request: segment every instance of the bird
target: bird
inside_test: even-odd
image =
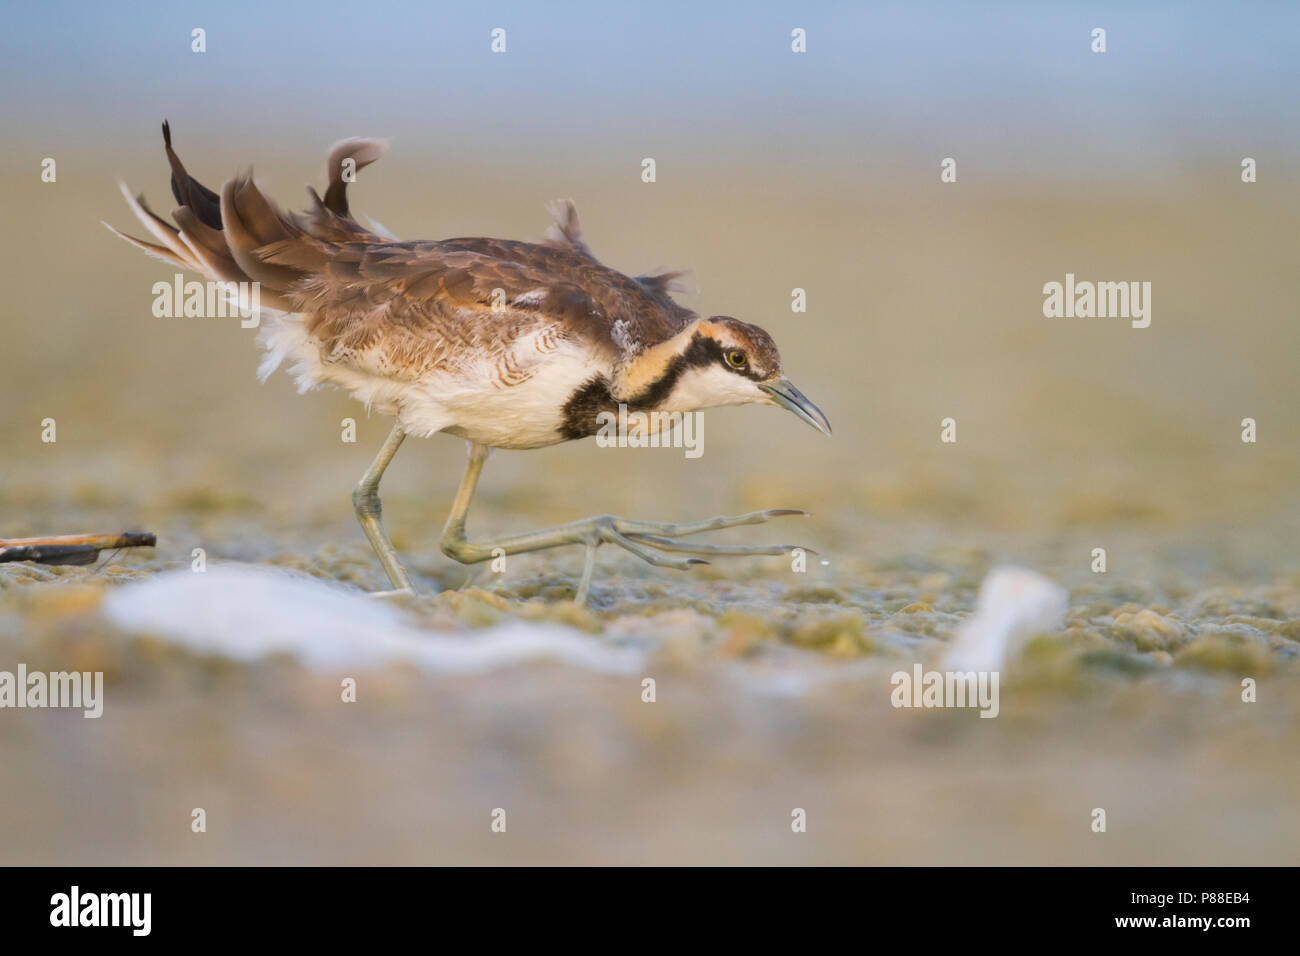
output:
[[[217,193],[190,176],[174,148],[168,121],[161,128],[176,206],[168,223],[122,182],[123,197],[153,241],[108,230],[152,256],[220,283],[246,283],[259,290],[261,380],[286,363],[301,392],[325,385],[340,388],[396,423],[352,493],[355,514],[393,588],[383,594],[414,593],[413,585],[383,525],[379,481],[406,437],[447,433],[467,440],[469,460],[440,539],[441,551],[463,565],[506,555],[576,544],[586,550],[574,601],[588,603],[597,548],[614,544],[652,565],[683,570],[717,556],[791,553],[796,546],[703,544],[681,538],[808,511],[775,509],[682,522],[652,522],[602,515],[540,530],[484,540],[469,539],[466,514],[491,449],[533,449],[596,435],[603,412],[661,412],[660,422],[706,408],[753,403],[783,407],[828,436],[832,431],[825,414],[786,378],[776,345],[766,330],[730,316],[700,316],[673,299],[681,272],[627,275],[601,263],[588,246],[571,199],[548,204],[554,222],[538,243],[481,237],[401,241],[373,220],[363,227],[351,213],[346,189],[359,171],[387,153],[387,140],[357,138],[341,140],[328,150],[325,196],[309,186],[310,207],[302,213],[284,212],[255,185],[251,169],[235,174]]]

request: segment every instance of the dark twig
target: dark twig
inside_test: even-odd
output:
[[[101,550],[134,547],[155,547],[156,535],[152,533],[128,533],[119,534],[91,534],[9,539],[0,539],[0,562],[25,561],[48,564],[84,565],[93,563]]]

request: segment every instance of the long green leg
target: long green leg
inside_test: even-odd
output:
[[[413,590],[410,580],[382,523],[382,506],[378,493],[379,483],[387,467],[406,436],[400,425],[395,425],[382,447],[354,490],[353,501],[359,523],[375,551],[390,581],[395,589],[408,592]]]
[[[655,566],[683,569],[709,562],[696,557],[680,558],[665,556],[657,551],[673,551],[715,555],[782,554],[794,550],[796,546],[690,545],[668,539],[742,525],[762,523],[773,517],[808,514],[799,510],[777,509],[682,523],[636,521],[610,515],[602,515],[532,532],[480,541],[470,541],[466,534],[466,518],[489,448],[470,442],[469,461],[441,538],[442,552],[462,563],[471,564],[491,559],[495,552],[507,554],[530,552],[578,543],[586,547],[583,574],[575,596],[576,603],[585,603],[593,574],[595,551],[603,543],[614,544]]]

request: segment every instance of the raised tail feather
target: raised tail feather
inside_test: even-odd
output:
[[[293,295],[296,284],[309,274],[292,266],[267,261],[268,245],[278,250],[295,240],[334,242],[381,241],[391,238],[365,229],[350,216],[346,194],[349,175],[381,158],[388,149],[386,140],[348,139],[331,146],[327,161],[327,188],[324,200],[311,188],[312,208],[301,214],[285,213],[259,191],[249,171],[226,182],[219,194],[191,177],[172,146],[170,125],[164,120],[162,128],[165,150],[171,169],[171,190],[179,206],[171,214],[174,224],[153,213],[142,196],[134,196],[123,183],[122,191],[130,208],[155,242],[126,235],[105,222],[111,232],[152,256],[216,280],[259,283],[262,304],[286,312],[298,311]]]

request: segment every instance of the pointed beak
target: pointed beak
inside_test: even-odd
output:
[[[788,409],[805,422],[827,435],[831,435],[830,423],[820,409],[805,396],[788,379],[780,378],[759,384],[759,387],[770,395],[774,403]]]

